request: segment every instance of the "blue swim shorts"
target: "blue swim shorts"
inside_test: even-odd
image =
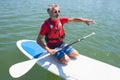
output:
[[[71,46],[67,46],[69,47],[63,48],[61,47],[63,47],[67,45],[68,44],[64,43],[60,46],[56,48],[61,48],[63,49],[60,49],[62,50],[57,51],[54,55],[56,58],[60,60],[61,58],[65,56],[66,53],[68,55],[75,49]]]

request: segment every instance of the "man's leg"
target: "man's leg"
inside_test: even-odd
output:
[[[68,54],[69,57],[74,58],[76,59],[79,55],[79,52],[78,51],[74,49],[70,54]]]

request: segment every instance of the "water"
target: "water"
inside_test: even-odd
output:
[[[80,53],[80,54],[88,56],[93,58],[107,63],[120,68],[120,18],[119,13],[120,15],[120,4],[119,6],[120,1],[118,0],[67,0],[16,0],[0,0],[0,64],[1,62],[0,69],[1,73],[0,74],[0,80],[36,80],[60,80],[62,79],[45,70],[36,65],[25,75],[24,76],[17,79],[14,79],[10,76],[8,71],[10,66],[18,62],[24,61],[29,59],[23,55],[17,48],[16,45],[16,41],[22,39],[31,39],[35,40],[37,37],[40,27],[40,26],[44,20],[48,17],[48,15],[46,11],[47,5],[55,3],[60,5],[61,9],[61,15],[64,16],[75,17],[79,17],[88,18],[96,20],[97,24],[95,25],[91,24],[90,27],[89,27],[82,23],[73,23],[66,25],[65,29],[67,34],[65,41],[68,43],[70,43],[75,40],[92,32],[96,32],[96,35],[89,38],[81,42],[74,45],[73,45]]]

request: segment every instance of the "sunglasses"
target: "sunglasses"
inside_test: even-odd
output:
[[[56,11],[53,12],[55,13],[60,13],[60,10],[56,10]]]

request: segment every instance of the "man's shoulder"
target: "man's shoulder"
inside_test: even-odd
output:
[[[62,24],[68,23],[69,22],[69,18],[67,17],[60,17],[60,22],[61,20]]]

